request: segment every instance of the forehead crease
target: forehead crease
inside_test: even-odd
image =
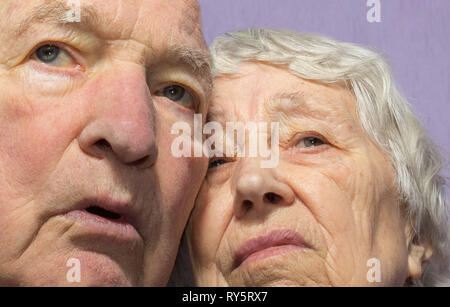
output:
[[[317,120],[330,124],[337,129],[345,129],[353,133],[357,133],[361,132],[359,121],[347,108],[345,104],[337,103],[345,98],[338,96],[335,103],[328,98],[323,98],[302,92],[294,92],[290,93],[280,93],[273,96],[268,101],[265,106],[265,110],[272,121],[279,121],[285,124],[291,123],[299,119],[306,118]]]
[[[4,4],[2,3],[0,6],[0,12],[6,15],[2,15],[6,17],[9,16],[17,16],[14,14],[17,14],[23,4],[17,2],[13,2],[9,1]]]
[[[325,116],[330,112],[325,107],[320,105],[317,101],[312,99],[312,96],[301,91],[297,91],[293,92],[281,92],[276,94],[269,97],[265,103],[266,112],[270,115],[275,117],[281,114],[289,116],[300,116],[321,117]]]
[[[63,22],[65,14],[69,9],[66,4],[58,1],[54,1],[54,2],[46,0],[43,4],[33,7],[29,13],[27,18],[19,24],[19,26],[16,31],[16,35],[18,36],[29,29],[33,23],[40,22],[47,22],[56,23]]]
[[[110,25],[114,23],[114,20],[109,20],[106,15],[99,13],[95,7],[89,4],[84,4],[80,9],[80,22],[70,22],[67,18],[67,13],[73,8],[63,1],[57,1],[45,0],[43,3],[32,8],[26,19],[20,23],[16,31],[16,35],[18,36],[29,29],[34,23],[51,23],[63,25],[68,24],[81,28],[99,28],[104,24]]]
[[[190,36],[193,35],[200,37],[202,32],[201,27],[201,19],[200,8],[197,2],[189,0],[184,0],[185,7],[182,16],[182,21],[180,27],[181,31]]]

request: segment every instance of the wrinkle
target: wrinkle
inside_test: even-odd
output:
[[[16,261],[20,261],[23,256],[28,249],[29,249],[36,239],[41,230],[42,227],[48,219],[49,218],[45,219],[42,221],[40,218],[38,221],[37,231],[35,232],[33,232],[33,236],[27,240],[22,248],[21,247],[18,255],[16,259]],[[28,202],[23,206],[18,207],[20,208],[15,208],[18,209],[22,209],[28,205],[29,204],[33,202],[33,200],[32,200]]]
[[[134,23],[134,25],[131,30],[130,37],[135,37],[136,35],[137,30],[139,22],[140,19],[141,21],[142,12],[142,8],[143,10],[142,4],[140,7],[139,5],[139,10],[138,10],[136,19]],[[119,12],[122,6],[120,3],[119,8]]]
[[[330,285],[332,284],[331,280],[336,280],[336,278],[332,278],[331,276],[333,273],[333,277],[337,277],[339,278],[341,283],[345,280],[347,279],[341,276],[341,275],[335,265],[339,263],[334,257],[332,253],[327,253],[326,259],[324,259],[325,271],[325,273]],[[352,268],[356,268],[355,267],[354,257],[352,257],[353,261],[353,265]],[[352,273],[352,277],[353,279],[353,275]]]

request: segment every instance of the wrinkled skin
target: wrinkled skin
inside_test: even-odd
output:
[[[388,158],[369,138],[360,124],[355,107],[355,99],[349,90],[339,84],[327,85],[298,78],[283,68],[255,62],[241,64],[238,74],[217,76],[214,81],[214,91],[211,109],[211,120],[223,121],[257,122],[280,121],[279,162],[275,168],[260,168],[260,158],[243,157],[213,158],[189,223],[186,234],[196,283],[201,286],[372,286],[403,285],[408,277],[418,278],[422,271],[422,261],[431,254],[423,248],[408,249],[408,228],[394,183],[394,171]],[[286,248],[280,252],[250,259],[239,264],[235,264],[236,253],[247,241],[280,230],[282,234],[293,230],[306,241],[303,247]],[[367,274],[375,265],[367,260],[378,258],[381,273],[379,282],[369,282]],[[308,143],[309,137],[317,138],[322,142]]]
[[[61,26],[43,16],[33,25],[19,28],[19,24],[33,13],[35,6],[56,1],[24,1],[2,0],[0,6],[0,177],[0,285],[95,285],[165,285],[172,267],[181,235],[207,168],[207,160],[200,158],[176,158],[171,155],[170,145],[175,135],[169,134],[173,122],[185,121],[192,125],[194,111],[205,113],[210,87],[207,71],[201,76],[187,64],[172,61],[166,57],[173,43],[208,55],[199,24],[199,9],[196,1],[166,0],[119,1],[93,0],[81,1],[81,23]],[[90,228],[81,221],[67,218],[66,214],[86,199],[97,199],[122,203],[133,218],[138,235],[132,238]],[[60,47],[59,58],[50,64],[36,55],[37,48],[49,42]],[[172,84],[183,86],[187,91],[182,101],[195,100],[195,107],[164,96],[163,89]],[[81,262],[81,279],[79,283],[69,283],[66,275],[69,269],[67,262],[72,257]],[[85,22],[85,4],[100,15],[91,27]]]

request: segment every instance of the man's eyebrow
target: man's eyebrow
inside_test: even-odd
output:
[[[188,66],[192,71],[192,73],[200,77],[209,86],[208,90],[212,90],[212,78],[210,60],[210,56],[207,50],[197,49],[184,45],[174,44],[168,45],[167,52],[164,54],[164,58],[170,63],[177,63]]]
[[[63,1],[48,1],[33,8],[30,15],[20,22],[15,32],[15,36],[18,37],[22,35],[36,24],[43,23],[49,23],[64,26],[68,25],[70,27],[86,29],[94,29],[101,24],[110,24],[103,15],[97,13],[96,9],[90,5],[82,5],[80,8],[80,22],[73,21],[68,18],[68,13],[73,11],[73,7],[69,6]]]

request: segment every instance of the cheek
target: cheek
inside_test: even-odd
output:
[[[74,138],[73,120],[71,112],[63,112],[61,105],[67,104],[71,106],[74,101],[61,101],[50,100],[44,101],[37,94],[34,100],[30,100],[18,87],[0,79],[0,179],[2,183],[0,187],[0,225],[3,233],[7,234],[1,244],[10,248],[2,250],[0,258],[10,258],[7,253],[15,253],[26,244],[35,233],[40,225],[38,217],[39,211],[39,206],[35,206],[39,194],[46,185],[62,157]]]
[[[54,169],[69,145],[74,139],[76,134],[73,109],[61,106],[73,105],[74,101],[69,99],[61,100],[43,100],[37,96],[31,99],[12,87],[7,91],[10,95],[3,95],[0,99],[0,150],[1,154],[0,165],[1,175],[8,179],[12,186],[18,189],[25,186],[24,193],[32,194],[34,189],[39,189],[45,181],[47,177]]]
[[[217,187],[213,187],[205,182],[202,187],[198,196],[194,210],[190,220],[190,228],[189,237],[194,253],[194,259],[205,264],[215,262],[214,256],[219,248],[221,242],[231,218],[233,212],[232,203],[232,198],[230,193],[226,193],[227,184]]]
[[[165,150],[159,146],[159,151],[160,159],[155,167],[158,175],[160,190],[163,195],[164,201],[171,213],[178,215],[181,214],[186,215],[186,219],[194,204],[195,198],[203,180],[207,161],[200,158],[177,158],[169,156],[170,155],[170,151],[164,154]]]
[[[16,71],[12,77],[16,80],[16,84],[20,84],[24,94],[28,96],[30,100],[34,95],[38,100],[39,97],[54,98],[58,98],[60,99],[80,86],[87,81],[86,76],[82,72],[78,70],[63,72],[53,72],[46,70],[42,64],[32,61],[28,61],[21,69]]]
[[[356,217],[360,214],[354,205],[351,187],[347,185],[348,178],[354,176],[354,171],[343,163],[333,163],[332,165],[317,167],[298,166],[295,170],[291,168],[286,170],[289,182],[303,206],[311,213],[311,224],[316,236],[314,240],[317,248],[328,267],[332,268],[329,272],[331,280],[339,281],[340,280],[347,281],[351,280],[355,270],[361,270],[364,266],[370,246],[363,235],[367,233],[366,229],[362,229]]]
[[[393,179],[392,170],[387,166],[389,162],[375,152],[359,154],[344,158],[331,164],[316,166],[297,166],[296,170],[289,173],[289,179],[298,196],[302,202],[310,211],[314,221],[323,235],[323,242],[327,252],[326,260],[333,269],[331,274],[336,274],[336,279],[343,281],[360,278],[364,282],[367,269],[367,260],[375,256],[382,260],[388,257],[389,252],[401,247],[397,232],[402,236],[403,232],[397,225],[401,225],[397,208],[397,203],[392,181]]]
[[[158,177],[160,187],[159,188],[163,197],[164,209],[173,219],[166,224],[173,228],[175,222],[181,233],[183,231],[185,224],[192,209],[198,192],[205,176],[208,163],[207,157],[176,157],[172,154],[171,147],[177,135],[170,133],[172,125],[176,122],[183,121],[191,123],[193,119],[192,114],[183,114],[171,108],[173,106],[156,105],[157,115],[157,129],[158,157],[155,167]]]
[[[351,227],[353,214],[351,203],[351,198],[348,192],[342,184],[350,174],[347,168],[341,164],[334,162],[332,167],[317,167],[297,166],[294,171],[292,168],[285,170],[287,175],[288,181],[303,205],[311,212],[317,224],[325,230],[325,233],[330,235],[343,233]]]

